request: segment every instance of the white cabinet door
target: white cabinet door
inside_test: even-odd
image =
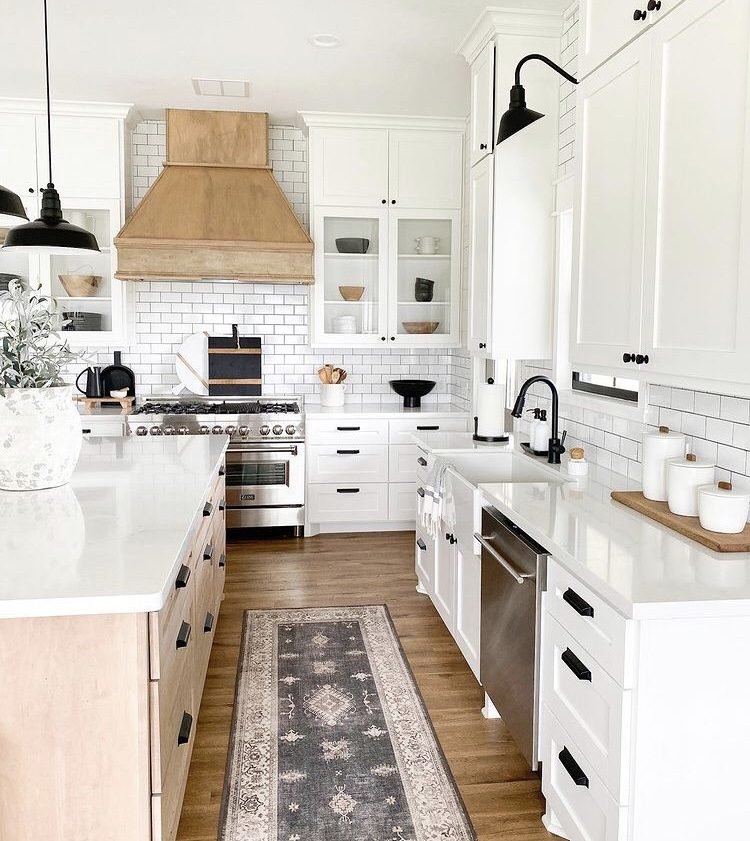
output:
[[[492,272],[492,235],[494,196],[494,163],[493,156],[489,155],[471,169],[469,179],[470,248],[469,259],[469,298],[470,302],[469,327],[469,348],[472,353],[487,357],[491,352]]]
[[[389,204],[398,208],[427,209],[460,209],[462,205],[463,162],[463,136],[460,132],[407,130],[390,130],[389,135]]]
[[[456,555],[455,546],[445,539],[445,533],[440,533],[435,543],[434,595],[433,600],[434,605],[449,630],[453,635],[455,624],[455,573]]]
[[[649,355],[648,371],[745,383],[750,382],[750,131],[750,6],[746,0],[687,0],[652,29],[654,47],[647,211],[643,341],[641,352]],[[727,80],[719,97],[715,93],[716,79]]]
[[[489,42],[471,65],[471,114],[470,121],[471,143],[471,166],[473,167],[492,152],[494,144],[494,112],[495,46],[494,42]]]
[[[463,546],[460,540],[454,547],[455,553],[456,596],[455,607],[455,630],[454,637],[468,664],[479,681],[480,678],[480,639],[481,617],[481,557],[474,554],[472,541]]]
[[[605,366],[608,370],[632,370],[636,366],[624,363],[622,355],[639,352],[643,261],[644,212],[648,131],[650,52],[649,39],[639,39],[582,82],[578,92],[578,129],[573,314],[571,333],[571,361],[581,365]]]
[[[435,548],[435,541],[424,532],[417,525],[415,543],[415,569],[419,584],[422,590],[432,598],[434,594]]]
[[[648,28],[652,19],[647,12],[647,0],[630,4],[608,0],[581,0],[579,10],[579,42],[578,63],[579,77],[584,77],[633,39],[643,34]],[[634,11],[643,12],[638,21],[634,20]],[[661,0],[666,4],[671,0]]]
[[[310,155],[312,191],[311,200],[312,204],[345,207],[385,207],[388,201],[388,129],[342,128],[327,127],[310,131]]]
[[[121,123],[117,119],[76,116],[52,116],[52,162],[54,182],[61,195],[73,198],[120,198],[123,194],[121,162],[123,158],[123,151],[121,147]],[[45,117],[37,117],[37,145],[39,161],[39,176],[47,182],[46,158],[48,146],[46,121]]]
[[[27,214],[31,220],[37,218],[39,209],[38,200],[38,188],[47,183],[47,177],[44,173],[37,175],[36,130],[36,118],[32,115],[0,113],[0,184],[16,193],[21,199]]]

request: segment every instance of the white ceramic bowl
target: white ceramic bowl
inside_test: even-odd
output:
[[[711,462],[685,457],[667,460],[667,500],[669,509],[672,513],[682,516],[690,516],[694,517],[698,515],[698,487],[714,482],[715,472],[715,465]]]
[[[746,527],[750,510],[750,493],[737,491],[728,483],[704,485],[698,488],[698,514],[701,526],[709,531],[725,534],[734,534],[742,532]]]

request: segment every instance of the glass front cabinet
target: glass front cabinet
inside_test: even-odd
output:
[[[460,211],[446,210],[435,213],[422,210],[335,208],[315,208],[313,219],[313,238],[316,245],[316,284],[314,288],[313,345],[322,347],[379,346],[385,345],[446,347],[459,345],[460,293]]]

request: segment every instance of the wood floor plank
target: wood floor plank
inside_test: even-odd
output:
[[[486,721],[480,714],[484,694],[428,598],[415,592],[414,537],[412,532],[346,535],[324,535],[303,540],[229,541],[226,587],[207,676],[177,841],[216,841],[234,699],[236,672],[244,610],[252,609],[387,603],[406,655],[480,841],[551,841],[541,822],[543,804],[538,777],[530,772],[501,721]]]

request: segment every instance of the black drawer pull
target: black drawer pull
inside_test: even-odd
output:
[[[426,467],[428,463],[427,460],[422,457],[418,457],[417,462],[420,466]]]
[[[183,620],[176,641],[176,649],[179,649],[187,647],[190,638],[191,630],[191,624]]]
[[[419,431],[438,431],[441,427],[438,425],[417,425],[416,429]]]
[[[337,431],[360,431],[361,427],[359,426],[337,426]]]
[[[344,494],[354,494],[360,492],[360,488],[337,488],[337,493]]]
[[[561,659],[579,680],[592,682],[592,675],[590,669],[568,648],[561,654]]]
[[[184,710],[177,740],[178,745],[183,745],[189,742],[193,721],[192,715]]]
[[[225,511],[225,507],[226,507],[224,498],[222,499],[218,506],[220,511],[222,512]]]
[[[218,567],[220,568],[224,568],[226,564],[226,557],[224,553],[222,553],[219,559],[218,563]]]
[[[204,623],[204,632],[208,633],[212,631],[215,619],[214,615],[208,611]]]
[[[221,477],[225,475],[226,471],[226,469],[224,465],[223,465],[219,468],[218,475]]]
[[[190,568],[183,564],[181,566],[175,581],[175,589],[179,589],[187,587],[191,572]]]
[[[572,589],[568,588],[563,594],[562,598],[580,615],[592,618],[594,615],[594,608]]]
[[[339,449],[335,452],[340,455],[355,455],[360,454],[360,449],[348,450]]]
[[[82,428],[82,434],[91,434],[92,430],[91,428]]]
[[[420,538],[418,538],[417,541],[417,545],[420,550],[425,551],[427,547],[425,542]]]
[[[213,506],[211,502],[206,502],[203,509],[203,516],[206,517],[210,516],[213,510]]]
[[[424,488],[420,487],[418,488],[417,489],[417,493],[420,497],[424,498],[425,496],[425,492]]]
[[[589,787],[589,779],[575,760],[567,748],[563,747],[562,751],[558,755],[559,760],[563,767],[577,786]]]
[[[211,543],[207,543],[203,551],[203,560],[211,560],[213,553],[213,547]]]

